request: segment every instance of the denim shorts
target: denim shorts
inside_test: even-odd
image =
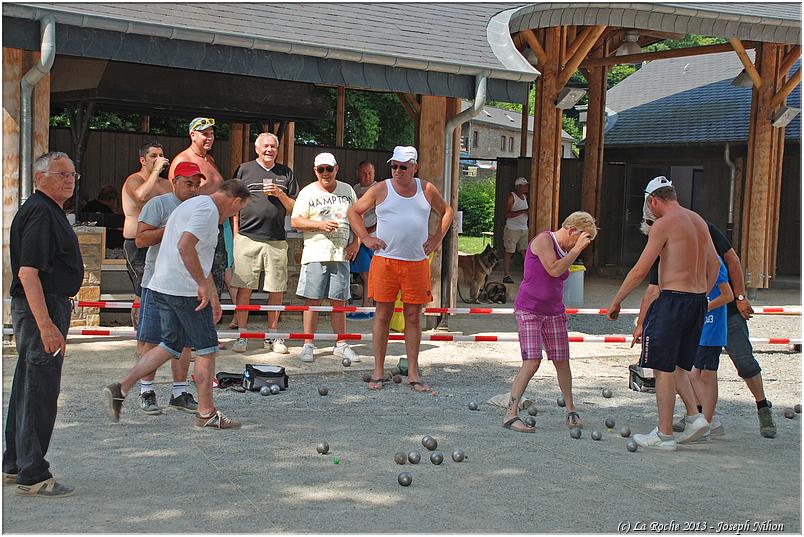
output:
[[[213,320],[212,309],[210,305],[199,311],[194,311],[198,304],[197,297],[174,296],[149,290],[149,294],[154,299],[160,315],[161,335],[159,345],[176,358],[180,357],[182,349],[187,346],[195,349],[194,353],[199,356],[213,354],[218,351],[218,341],[217,334]]]
[[[161,318],[158,306],[155,302],[152,291],[147,288],[142,288],[142,294],[140,300],[139,320],[137,330],[137,340],[146,343],[157,345],[161,342]]]
[[[752,347],[749,338],[749,333],[746,320],[738,313],[727,314],[727,344],[726,349],[740,377],[744,379],[749,379],[757,375],[761,372],[761,368],[754,356]]]
[[[341,262],[311,262],[302,265],[296,293],[299,296],[314,300],[327,298],[339,301],[347,301],[351,298],[350,285],[350,275],[349,262],[343,261]]]

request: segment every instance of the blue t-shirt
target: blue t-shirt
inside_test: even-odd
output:
[[[717,308],[707,312],[704,323],[699,344],[701,346],[717,346],[721,347],[726,345],[727,339],[726,304]],[[727,270],[721,258],[719,258],[720,266],[718,275],[714,286],[707,297],[710,302],[720,296],[719,284],[729,282]]]

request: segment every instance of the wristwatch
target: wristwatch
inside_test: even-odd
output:
[[[746,295],[740,294],[736,296],[736,300],[739,301],[743,301],[747,298],[744,296]]]

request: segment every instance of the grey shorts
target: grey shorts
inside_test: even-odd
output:
[[[310,299],[321,299],[328,298],[332,300],[347,301],[351,298],[350,289],[350,264],[346,261],[341,262],[311,262],[302,265],[296,294],[302,297]]]

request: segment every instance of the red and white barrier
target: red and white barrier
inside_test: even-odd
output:
[[[270,311],[291,312],[313,311],[318,312],[361,312],[366,313],[375,311],[376,307],[342,306],[269,305],[238,305],[224,304],[221,308],[225,311],[235,311],[266,312]],[[450,314],[501,314],[510,315],[514,313],[514,308],[469,307],[457,308],[440,308],[432,307],[423,309],[424,313],[429,315]],[[139,308],[139,302],[87,301],[77,301],[74,306],[79,307],[106,309],[126,309]],[[769,306],[767,307],[755,307],[754,312],[758,315],[770,314],[783,315],[802,315],[802,306]],[[578,308],[567,308],[565,311],[567,315],[606,315],[608,309]],[[639,314],[639,309],[632,308],[630,309],[621,309],[619,314]],[[403,308],[395,308],[395,312],[401,312]]]
[[[372,341],[372,334],[344,334],[322,333],[315,334],[297,333],[220,331],[217,335],[222,338],[238,338],[253,339],[280,338],[290,340],[300,340],[311,339],[321,341],[349,340],[354,341]],[[447,341],[456,342],[460,341],[477,342],[518,342],[519,338],[517,333],[508,333],[496,335],[464,335],[432,334],[422,333],[421,341]],[[77,336],[94,336],[135,337],[135,331],[128,327],[114,327],[110,328],[71,328],[67,334]],[[569,336],[569,343],[631,343],[633,337],[629,335],[622,335],[588,336]],[[774,345],[801,344],[801,339],[781,338],[750,338],[751,344]],[[389,341],[404,341],[404,334],[389,334]],[[5,328],[3,334],[13,334],[13,329]]]

